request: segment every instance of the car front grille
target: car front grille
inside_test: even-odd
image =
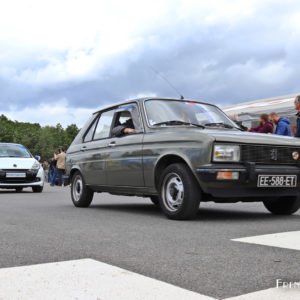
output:
[[[293,158],[297,157],[297,152],[300,156],[300,148],[298,147],[275,146],[269,145],[251,145],[241,144],[241,162],[253,162],[265,164],[272,164],[295,165],[300,165],[300,157],[296,160]]]
[[[0,172],[0,183],[9,183],[13,184],[22,183],[27,183],[39,181],[41,179],[36,177],[37,175],[37,171],[32,171],[28,169],[2,169]],[[6,173],[25,173],[26,175],[27,176],[23,178],[11,177],[6,177]]]

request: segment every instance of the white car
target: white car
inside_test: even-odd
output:
[[[33,192],[39,193],[43,191],[44,181],[44,171],[41,165],[23,145],[10,143],[0,143],[0,188],[7,189],[14,189],[18,192],[22,192],[23,188],[30,187],[32,188]]]

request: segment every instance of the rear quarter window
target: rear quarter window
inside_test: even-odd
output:
[[[103,112],[100,117],[97,124],[94,135],[94,140],[106,138],[108,138],[110,134],[110,131],[115,110],[108,110],[110,111]]]

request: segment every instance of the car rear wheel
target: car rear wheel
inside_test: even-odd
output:
[[[35,186],[33,187],[32,188],[33,192],[36,193],[41,193],[43,190],[43,186]]]
[[[177,220],[182,220],[191,219],[195,217],[198,211],[201,198],[201,191],[199,185],[194,176],[190,170],[185,164],[181,163],[174,163],[176,164],[169,165],[163,172],[160,179],[160,196],[159,198],[160,202],[160,206],[166,216],[169,218]]]
[[[290,215],[296,212],[297,212],[300,207],[300,197],[296,196],[290,196],[288,197],[282,197],[272,200],[274,199],[267,200],[263,202],[264,205],[271,213],[279,215]]]
[[[88,207],[92,201],[93,199],[94,192],[87,186],[86,185],[82,175],[78,170],[72,177],[71,182],[71,196],[73,203],[76,207]]]

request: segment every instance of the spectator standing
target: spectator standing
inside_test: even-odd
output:
[[[291,121],[287,118],[281,118],[276,112],[272,112],[270,115],[270,121],[274,123],[276,126],[276,128],[274,134],[286,136],[291,136],[291,131],[289,126],[290,122]]]
[[[267,114],[261,114],[260,117],[260,125],[256,127],[253,127],[249,129],[247,130],[251,132],[262,133],[273,133],[273,126],[272,122],[269,121],[269,115]]]
[[[295,108],[297,111],[297,115],[296,113],[297,119],[296,132],[294,136],[300,138],[300,95],[299,95],[295,97],[295,102],[294,100]]]
[[[66,155],[65,151],[63,147],[60,147],[58,151],[60,152],[56,155],[56,153],[54,157],[57,161],[57,167],[58,181],[58,185],[61,186],[63,185],[63,176],[65,173],[65,167]]]
[[[47,183],[48,179],[49,165],[47,161],[44,161],[42,164],[42,166],[44,170],[45,181],[46,181]]]
[[[53,157],[51,160],[49,168],[50,174],[50,186],[54,186],[56,183],[57,171],[57,167],[56,169],[57,162],[55,158]]]

